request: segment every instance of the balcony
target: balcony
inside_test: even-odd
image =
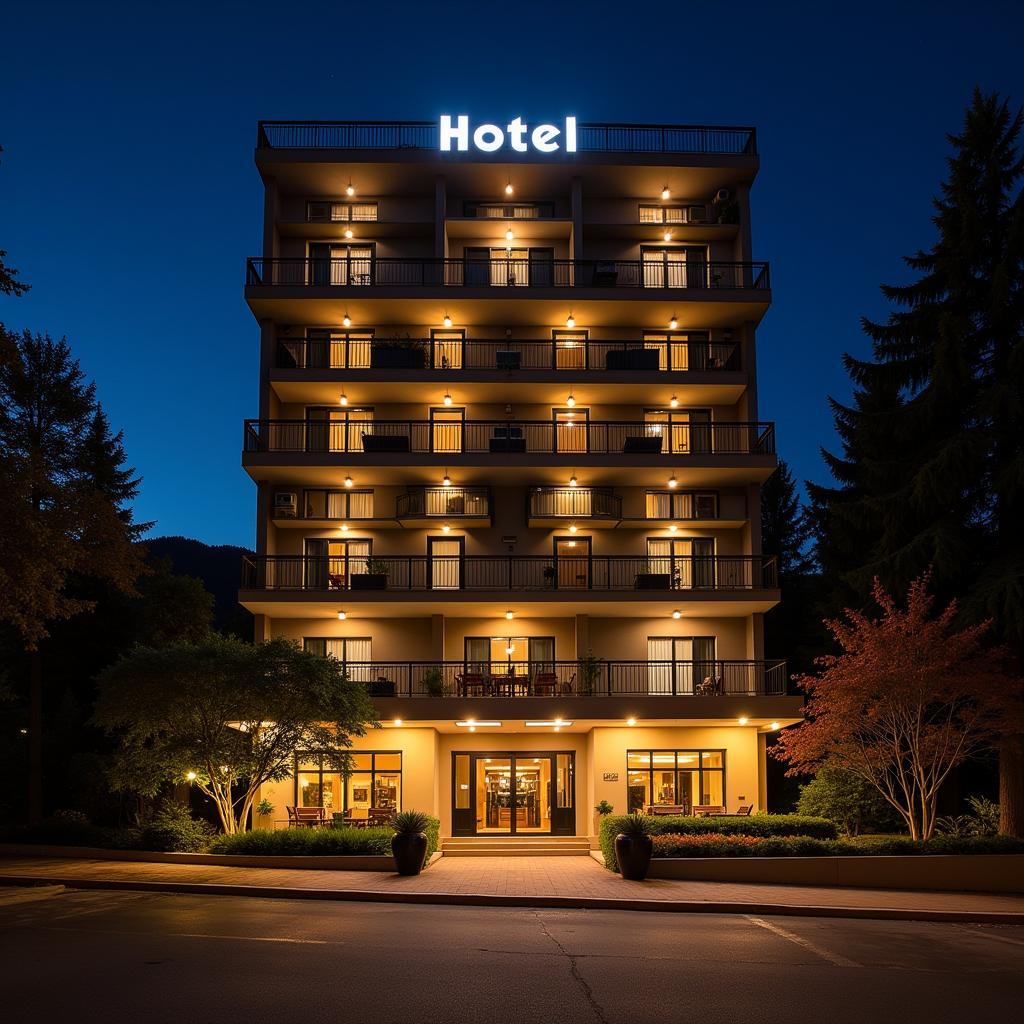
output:
[[[546,593],[572,597],[589,592],[642,592],[649,597],[669,597],[684,591],[703,593],[771,590],[777,587],[776,559],[763,556],[488,556],[377,556],[246,556],[243,560],[242,589],[252,591],[308,592],[320,598],[332,592],[431,592],[435,599],[444,593],[485,592]]]
[[[282,453],[341,454],[348,456],[424,454],[445,462],[461,454],[556,455],[574,458],[590,455],[668,458],[731,455],[775,455],[774,424],[762,422],[689,423],[670,421],[600,421],[581,418],[577,420],[470,420],[460,421],[340,419],[334,420],[245,420],[243,445],[245,453]]]
[[[425,487],[412,490],[396,497],[396,519],[401,523],[418,521],[421,526],[434,519],[455,527],[468,527],[489,524],[491,515],[491,501],[489,489],[481,487]]]
[[[525,291],[595,289],[607,296],[620,290],[642,292],[657,295],[673,292],[766,292],[770,289],[769,268],[766,262],[707,261],[673,262],[630,260],[567,260],[400,258],[356,257],[335,259],[299,257],[272,258],[250,257],[247,261],[246,286],[259,288],[308,289],[442,289],[482,290],[504,298],[517,289]]]
[[[592,340],[585,338],[556,337],[550,340],[413,338],[390,342],[340,333],[334,337],[280,338],[277,347],[277,368],[285,370],[411,370],[438,371],[455,378],[478,371],[515,372],[519,371],[598,372],[722,373],[740,371],[740,349],[736,343],[686,339],[654,341],[636,340]]]
[[[720,660],[696,662],[676,661],[609,661],[602,659],[585,659],[577,661],[559,661],[542,664],[511,662],[498,666],[460,662],[349,662],[344,665],[350,679],[366,684],[371,696],[434,699],[447,697],[468,698],[545,698],[634,696],[658,697],[784,696],[787,691],[786,662],[777,660],[765,661]]]
[[[529,527],[539,527],[564,525],[565,521],[584,522],[591,527],[604,525],[615,526],[622,520],[622,498],[608,489],[581,487],[534,487],[527,496],[527,521]]]
[[[265,120],[258,123],[257,150],[287,149],[394,150],[430,151],[436,154],[441,150],[438,122],[414,121],[374,122],[360,121],[283,121]],[[577,148],[578,152],[657,154],[702,154],[732,156],[756,156],[756,131],[751,127],[580,123],[577,127]],[[492,156],[508,163],[510,153],[503,151]],[[487,159],[487,153],[473,153],[473,158],[478,161]]]

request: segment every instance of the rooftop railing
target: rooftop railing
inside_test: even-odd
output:
[[[432,150],[440,157],[439,125],[435,122],[419,121],[281,121],[265,120],[258,123],[257,149]],[[675,154],[756,155],[756,133],[753,127],[582,123],[577,126],[577,151],[584,152]]]
[[[579,288],[665,290],[767,290],[770,286],[767,262],[707,261],[671,262],[632,260],[565,260],[414,258],[390,258],[354,256],[342,258],[298,257],[267,258],[250,256],[247,263],[246,285],[264,287],[351,287],[448,288],[452,287],[524,289]]]
[[[278,342],[277,363],[278,369],[420,369],[453,372],[484,370],[514,371],[519,370],[568,371],[596,370],[623,371],[702,372],[736,371],[740,369],[739,346],[732,342],[708,342],[682,338],[659,341],[641,340],[599,340],[561,337],[545,340],[488,339],[439,337],[402,339],[401,344],[341,332],[335,337],[280,338]]]
[[[304,591],[320,593],[356,591],[471,591],[557,592],[617,591],[675,592],[684,591],[747,591],[777,587],[776,559],[764,556],[540,556],[374,555],[369,559],[365,554],[346,556],[246,556],[243,561],[243,589],[273,591]]]
[[[761,422],[690,423],[677,421],[598,421],[584,418],[554,420],[371,420],[357,410],[348,417],[328,420],[245,420],[243,449],[247,452],[298,452],[332,454],[431,454],[443,459],[462,454],[554,454],[565,455],[700,456],[730,454],[772,455],[775,450],[774,424]]]
[[[416,661],[344,662],[349,678],[366,686],[371,696],[414,698],[522,698],[611,697],[619,695],[661,697],[783,696],[787,691],[786,662],[775,660],[639,661],[588,659],[577,661],[485,663]]]

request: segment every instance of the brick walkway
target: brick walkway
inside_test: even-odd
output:
[[[210,886],[246,889],[250,895],[308,897],[316,893],[326,898],[500,904],[536,900],[538,905],[608,906],[620,901],[625,909],[680,909],[792,913],[816,910],[853,916],[1019,915],[1024,925],[1024,896],[698,882],[654,879],[639,883],[623,881],[588,857],[547,857],[441,858],[419,877],[403,878],[392,873],[259,868],[32,857],[0,857],[0,880],[30,880],[146,888]]]

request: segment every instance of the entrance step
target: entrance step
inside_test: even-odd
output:
[[[542,836],[535,837],[517,836],[478,836],[474,837],[451,837],[441,840],[441,852],[447,857],[549,856],[588,856],[590,848],[589,840],[585,837]]]

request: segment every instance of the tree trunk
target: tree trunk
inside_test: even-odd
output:
[[[999,774],[1000,834],[1024,839],[1024,735],[1013,735],[1005,738],[1000,745],[999,754]]]
[[[29,743],[29,775],[28,816],[30,824],[36,824],[43,819],[43,777],[42,773],[43,757],[42,747],[43,739],[43,712],[42,669],[41,652],[33,649],[30,653]]]

